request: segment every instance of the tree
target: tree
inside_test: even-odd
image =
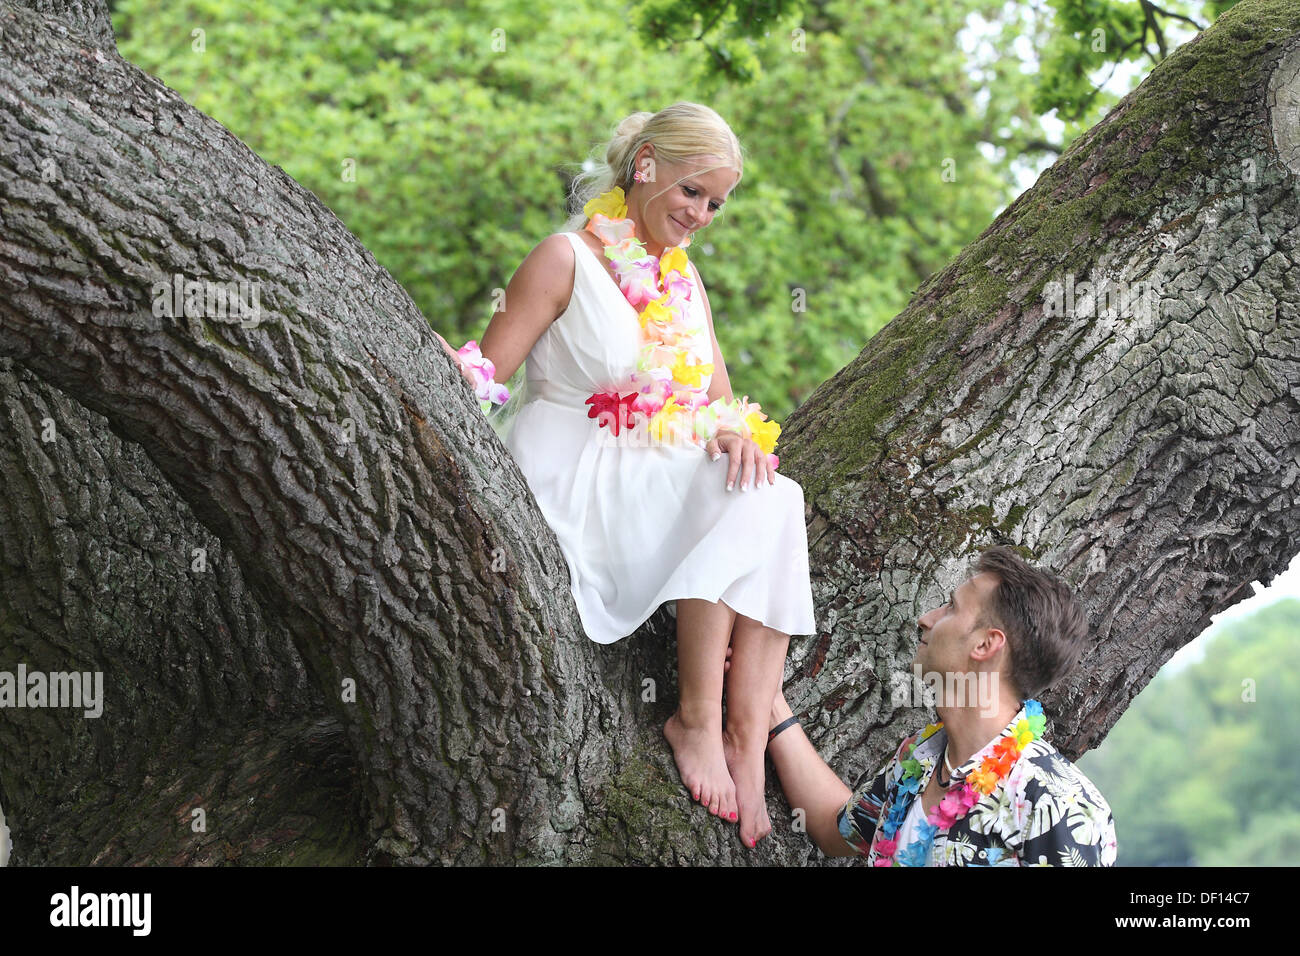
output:
[[[558,548],[523,480],[407,295],[317,199],[115,52],[101,3],[0,6],[0,347],[6,415],[0,648],[32,669],[105,671],[105,715],[91,720],[62,709],[2,711],[0,798],[15,834],[14,862],[730,862],[811,860],[818,855],[782,814],[764,852],[742,851],[733,830],[688,803],[659,730],[674,698],[671,618],[662,608],[635,637],[603,648],[584,638]],[[820,635],[792,647],[785,690],[822,753],[851,784],[920,720],[920,710],[890,700],[890,675],[909,668],[913,617],[964,574],[973,550],[1003,539],[1075,583],[1088,608],[1096,642],[1072,676],[1044,698],[1056,745],[1073,757],[1099,740],[1158,667],[1254,579],[1270,580],[1296,550],[1300,380],[1294,261],[1300,213],[1300,12],[1287,2],[1247,1],[1164,62],[947,267],[924,283],[905,310],[784,422],[781,469],[804,485]],[[169,309],[174,281],[252,282],[258,315]],[[1089,277],[1149,295],[1094,316],[1081,283]]]

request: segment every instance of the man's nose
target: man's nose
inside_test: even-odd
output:
[[[920,617],[917,621],[918,628],[923,632],[927,631],[933,626],[933,619],[939,609],[935,608],[930,610]]]

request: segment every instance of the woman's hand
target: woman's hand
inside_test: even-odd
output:
[[[474,383],[470,374],[467,370],[464,361],[459,354],[440,334],[435,331],[434,333],[441,343],[444,349],[449,355],[460,371],[462,375],[469,383],[473,387]]]
[[[729,455],[729,465],[727,477],[727,491],[733,489],[737,473],[740,472],[740,488],[745,491],[752,480],[755,488],[761,487],[761,482],[766,480],[769,485],[775,484],[775,469],[771,465],[768,457],[757,443],[742,436],[732,429],[720,429],[706,445],[705,451],[713,458],[723,450]]]

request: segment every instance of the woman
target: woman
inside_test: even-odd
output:
[[[637,113],[622,122],[606,149],[606,163],[574,182],[578,209],[564,232],[547,237],[525,258],[506,290],[504,310],[495,314],[482,340],[482,352],[505,382],[527,357],[526,398],[504,437],[565,554],[574,598],[589,638],[607,644],[633,633],[662,603],[676,602],[680,705],[663,727],[685,786],[713,814],[739,822],[742,841],[751,848],[771,830],[764,797],[764,757],[771,701],[779,688],[790,634],[815,634],[801,486],[776,472],[775,423],[766,422],[757,405],[733,397],[702,280],[684,253],[691,236],[710,223],[742,175],[740,143],[720,116],[708,107],[682,101],[655,114]],[[723,674],[730,645],[726,724],[723,730]]]

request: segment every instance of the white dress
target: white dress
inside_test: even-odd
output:
[[[575,254],[574,293],[566,309],[539,338],[526,359],[526,400],[504,437],[560,546],[569,568],[572,594],[589,639],[606,645],[632,634],[664,603],[685,598],[720,599],[737,612],[790,635],[816,634],[808,565],[803,488],[778,472],[774,484],[740,490],[739,474],[733,491],[726,491],[727,453],[714,462],[699,445],[646,443],[644,422],[636,425],[636,442],[617,438],[588,415],[587,397],[634,372],[642,342],[638,313],[578,233],[567,233]],[[708,322],[697,286],[689,299],[700,323]]]

